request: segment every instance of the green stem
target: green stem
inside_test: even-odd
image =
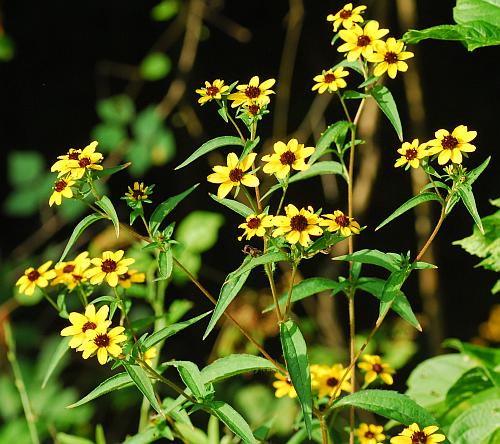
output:
[[[283,191],[282,196],[277,209],[276,216],[278,216],[280,212],[284,202],[285,196],[286,195],[289,183],[289,181],[290,173],[288,173],[286,177],[284,186],[283,187]]]
[[[292,267],[292,271],[290,284],[286,303],[285,307],[284,316],[284,317],[288,319],[291,302],[291,299],[294,283],[296,273],[297,269],[297,265],[294,263]]]
[[[232,123],[236,130],[239,136],[244,144],[246,143],[246,140],[241,131],[239,127],[236,122],[230,114],[228,109],[227,115],[230,122]]]
[[[59,308],[55,302],[45,291],[46,290],[41,289],[44,297],[59,314]]]
[[[249,192],[244,185],[242,185],[240,186],[248,200],[253,211],[255,215],[258,215],[259,213],[256,206],[255,207],[255,202],[254,202],[252,197]]]

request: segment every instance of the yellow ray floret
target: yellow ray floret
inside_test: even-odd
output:
[[[95,258],[90,261],[95,267],[90,269],[85,272],[85,277],[89,278],[91,284],[100,284],[105,280],[112,287],[116,287],[119,280],[119,276],[125,274],[128,270],[128,266],[135,262],[135,259],[131,258],[123,258],[124,252],[122,249],[115,252],[109,251],[102,252],[102,258]]]
[[[357,430],[358,437],[361,444],[377,444],[381,443],[385,441],[385,435],[381,432],[383,432],[383,426],[372,424],[361,423]]]
[[[133,283],[141,283],[145,282],[145,274],[137,271],[138,270],[129,270],[123,274],[119,275],[118,276],[118,284],[124,288],[130,288]]]
[[[315,76],[313,79],[316,83],[312,88],[313,91],[318,90],[318,94],[322,94],[326,91],[330,93],[336,92],[339,88],[345,88],[347,85],[346,81],[342,78],[350,74],[342,66],[334,71],[333,69],[323,70],[322,74]]]
[[[96,352],[98,361],[101,365],[105,365],[108,359],[108,354],[114,357],[119,356],[122,352],[122,348],[119,344],[125,341],[127,338],[123,333],[125,329],[121,326],[115,327],[108,331],[107,328],[101,325],[101,326],[93,330],[89,330],[85,331],[86,337],[85,341],[76,351],[82,351],[82,358],[87,359]]]
[[[389,364],[382,362],[381,357],[377,355],[373,355],[365,354],[362,359],[364,361],[359,363],[357,366],[365,372],[365,383],[368,384],[372,383],[378,376],[385,383],[388,385],[393,385],[393,375],[394,371]]]
[[[201,89],[196,89],[196,93],[200,94],[201,97],[198,99],[198,103],[202,105],[210,101],[215,100],[221,100],[223,95],[228,91],[229,88],[230,87],[224,84],[224,80],[216,79],[211,83],[205,80],[205,87],[199,88]]]
[[[349,381],[350,376],[350,372],[347,373],[342,364],[335,364],[331,366],[320,365],[317,369],[316,368],[313,388],[318,391],[318,397],[321,398],[325,396],[339,396],[341,391],[352,392],[352,387]]]
[[[404,429],[398,436],[391,438],[390,443],[393,444],[412,444],[417,443],[434,444],[442,442],[446,439],[445,435],[441,434],[434,434],[439,428],[436,426],[430,426],[426,427],[421,431],[417,423],[412,423],[409,427]]]
[[[36,269],[32,267],[26,269],[23,275],[16,281],[16,286],[19,286],[19,293],[31,296],[34,292],[36,287],[44,288],[48,286],[50,280],[56,277],[56,272],[53,270],[48,270],[52,263],[52,261],[48,261]]]
[[[361,14],[367,7],[363,5],[358,6],[354,8],[353,7],[352,3],[348,3],[339,11],[335,14],[329,14],[327,17],[327,21],[333,22],[333,29],[336,33],[341,24],[345,29],[350,29],[356,22],[360,23],[363,22],[363,18]]]
[[[272,78],[260,83],[258,76],[254,76],[250,80],[248,84],[240,85],[236,86],[237,92],[229,95],[228,99],[233,101],[231,107],[237,107],[241,105],[250,105],[257,103],[261,106],[269,104],[270,100],[269,95],[275,93],[270,89],[275,83],[275,79]]]
[[[404,60],[414,57],[414,53],[407,51],[403,51],[404,47],[404,43],[391,37],[386,42],[380,41],[375,42],[374,46],[375,52],[367,56],[367,60],[370,62],[377,63],[374,69],[374,76],[380,76],[387,71],[390,78],[394,79],[396,76],[398,71],[406,72],[408,68],[407,64]]]
[[[319,236],[324,232],[318,225],[322,219],[315,214],[313,208],[309,206],[307,209],[303,208],[299,211],[293,204],[290,204],[285,207],[286,216],[275,216],[272,223],[277,227],[273,232],[273,237],[284,235],[287,241],[292,245],[298,243],[305,247],[309,244],[311,240],[310,236]]]
[[[61,205],[62,201],[62,197],[69,198],[73,198],[73,193],[71,187],[76,182],[72,180],[67,178],[61,178],[55,182],[53,188],[53,192],[49,199],[49,206],[51,206],[55,203],[57,205]]]
[[[100,327],[107,328],[112,323],[107,319],[109,312],[109,306],[104,305],[96,312],[95,306],[93,304],[89,304],[85,310],[85,314],[81,314],[77,312],[71,312],[69,315],[69,320],[72,325],[64,328],[61,332],[61,336],[72,336],[69,345],[72,348],[79,348],[86,340],[86,332],[90,330],[95,330]]]
[[[297,393],[289,377],[286,376],[280,373],[275,373],[275,377],[277,380],[273,382],[272,386],[276,389],[275,394],[276,398],[281,398],[287,396],[293,399],[297,397]]]
[[[322,220],[319,225],[328,227],[328,231],[333,232],[339,231],[343,236],[350,236],[353,234],[359,234],[361,228],[358,222],[356,222],[353,218],[346,215],[340,210],[335,210],[333,214],[322,214]]]
[[[445,129],[441,129],[435,132],[435,136],[436,138],[428,142],[429,149],[428,150],[429,155],[433,155],[439,153],[438,162],[440,165],[444,165],[450,161],[456,164],[461,164],[463,159],[462,152],[468,153],[476,150],[476,147],[470,143],[477,135],[477,131],[468,131],[467,125],[459,125],[451,133]]]
[[[427,144],[420,144],[418,139],[414,139],[411,143],[405,141],[397,151],[401,156],[395,163],[394,167],[399,167],[407,164],[413,168],[418,168],[420,164],[421,159],[429,156],[429,152],[427,150]]]
[[[238,228],[244,228],[244,233],[237,239],[241,241],[246,235],[246,239],[249,240],[254,236],[260,237],[264,237],[266,233],[266,229],[273,227],[273,216],[270,216],[264,213],[262,213],[258,215],[253,214],[247,217],[245,222],[239,225]]]
[[[60,284],[66,285],[71,291],[77,284],[86,280],[83,275],[84,271],[90,266],[90,260],[88,257],[89,253],[86,251],[79,254],[74,260],[65,262],[60,262],[55,265],[54,269],[56,273],[56,277],[52,280],[51,285],[54,286]]]
[[[68,156],[68,159],[61,159],[54,164],[51,169],[52,172],[59,171],[58,178],[69,174],[69,178],[76,180],[81,179],[84,175],[86,171],[95,170],[101,170],[104,168],[100,164],[103,158],[102,154],[95,151],[98,144],[95,140],[78,153],[78,158],[74,159]]]
[[[379,29],[379,23],[374,20],[370,21],[362,28],[358,25],[354,24],[349,30],[343,30],[339,31],[340,38],[346,42],[337,48],[339,52],[347,52],[347,60],[351,62],[356,60],[361,56],[368,58],[373,53],[376,42],[386,35],[390,31],[387,29]]]
[[[313,154],[316,148],[312,147],[304,147],[304,144],[299,144],[297,139],[292,139],[286,144],[283,142],[279,141],[274,144],[274,154],[262,156],[262,160],[267,163],[263,166],[263,171],[268,174],[275,174],[278,179],[283,179],[290,173],[291,169],[299,171],[303,171],[309,169],[309,165],[305,163],[305,159]]]

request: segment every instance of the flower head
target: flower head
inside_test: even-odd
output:
[[[119,280],[119,276],[125,274],[128,270],[128,266],[135,262],[135,259],[131,258],[123,258],[124,252],[122,249],[115,252],[109,251],[102,252],[102,258],[95,258],[90,261],[95,267],[90,269],[85,272],[85,277],[89,278],[91,284],[100,284],[105,280],[112,287],[116,287]]]
[[[441,129],[435,132],[435,136],[436,138],[428,142],[429,147],[428,152],[431,155],[439,153],[438,162],[441,165],[445,165],[450,159],[453,163],[462,164],[462,152],[466,153],[475,151],[476,147],[470,143],[477,135],[477,131],[468,131],[467,125],[459,125],[451,133],[445,129]]]
[[[256,103],[262,106],[269,104],[270,100],[269,95],[275,93],[270,89],[275,83],[275,79],[269,79],[261,83],[258,76],[254,76],[250,80],[248,84],[240,85],[236,87],[238,92],[229,94],[228,99],[233,101],[231,107],[237,107],[241,105],[251,105]]]
[[[367,56],[367,61],[377,63],[374,70],[374,76],[380,76],[387,71],[390,78],[394,79],[396,76],[398,71],[406,72],[408,68],[407,63],[403,61],[415,56],[413,53],[408,51],[403,51],[404,47],[404,43],[400,40],[390,37],[386,42],[380,41],[375,42],[374,47],[376,52]]]
[[[128,186],[128,192],[125,193],[125,198],[130,201],[136,202],[143,201],[148,201],[148,198],[152,191],[151,187],[145,186],[143,182],[139,182],[135,181],[132,187]]]
[[[327,91],[330,93],[336,92],[339,88],[345,88],[347,85],[346,81],[342,78],[350,74],[342,67],[335,69],[335,71],[332,69],[327,70],[323,70],[322,74],[315,76],[313,79],[316,83],[312,88],[313,91],[318,90],[318,94],[322,94]]]
[[[361,444],[376,444],[381,443],[385,441],[385,435],[381,432],[383,432],[383,426],[380,426],[372,424],[361,423],[357,431],[358,437]]]
[[[42,288],[47,287],[50,280],[56,277],[56,272],[53,270],[48,270],[52,263],[52,261],[48,261],[36,269],[32,267],[26,269],[23,275],[16,281],[16,286],[19,286],[19,293],[24,294],[30,296],[34,293],[36,287]]]
[[[414,139],[411,143],[405,142],[402,145],[397,151],[401,156],[395,163],[394,167],[398,167],[402,166],[406,164],[414,168],[418,168],[420,164],[420,159],[427,157],[429,153],[426,149],[428,144],[419,144],[419,139]]]
[[[83,150],[79,149],[70,148],[66,154],[58,156],[58,160],[52,165],[51,170],[52,172],[57,171],[62,171],[65,167],[67,163],[67,161],[72,160],[78,160],[78,157],[82,151]]]
[[[59,284],[64,284],[71,290],[79,283],[86,280],[83,275],[85,270],[89,267],[91,262],[88,257],[89,253],[86,251],[81,253],[72,261],[64,262],[60,262],[55,265],[54,269],[56,273],[56,276],[51,283],[52,287]]]
[[[92,330],[85,331],[86,338],[76,351],[82,351],[82,358],[87,359],[96,352],[97,354],[98,362],[102,365],[106,364],[109,355],[116,357],[122,353],[122,348],[119,344],[128,338],[123,333],[125,329],[121,326],[115,327],[108,331],[107,326],[101,325],[97,328]]]
[[[366,58],[372,54],[376,43],[390,31],[387,29],[379,29],[379,23],[374,20],[370,21],[362,28],[358,25],[354,24],[349,30],[343,30],[339,31],[340,38],[346,42],[338,48],[338,52],[348,52],[347,56],[347,60],[351,62],[357,60],[361,55]]]
[[[327,17],[327,21],[333,21],[333,26],[334,32],[338,32],[337,31],[341,24],[345,29],[350,29],[355,22],[363,22],[363,17],[360,15],[367,7],[363,5],[353,8],[352,3],[348,3],[339,11],[335,14],[329,14]]]
[[[257,215],[253,214],[247,217],[245,222],[239,225],[238,228],[244,228],[244,233],[237,239],[241,241],[246,235],[246,239],[249,240],[254,236],[260,237],[264,237],[267,228],[273,227],[273,216],[270,216],[264,213]]]
[[[392,375],[394,371],[389,364],[382,362],[380,356],[366,354],[362,356],[363,362],[359,363],[357,366],[365,372],[365,383],[368,384],[372,383],[378,376],[388,385],[393,385],[393,379]]]
[[[157,355],[157,348],[154,346],[151,347],[143,353],[143,359],[146,363],[148,365],[151,367],[153,364],[153,360]]]
[[[255,187],[259,185],[259,180],[254,174],[244,174],[244,172],[250,169],[256,158],[256,153],[251,153],[240,161],[235,153],[229,153],[227,156],[227,166],[214,166],[213,169],[214,173],[210,174],[207,178],[208,181],[212,183],[221,184],[218,189],[217,195],[219,199],[225,198],[232,188],[242,185],[250,187]]]
[[[311,240],[310,236],[320,236],[324,231],[319,227],[320,217],[314,213],[313,209],[310,205],[307,209],[303,208],[299,211],[293,204],[290,204],[285,207],[286,216],[275,216],[272,223],[277,227],[273,232],[273,237],[277,237],[281,235],[286,235],[286,240],[291,244],[299,243],[303,246],[306,247]]]
[[[107,319],[109,312],[109,306],[104,305],[96,312],[95,306],[92,304],[88,304],[85,310],[85,314],[83,315],[77,312],[71,312],[69,315],[69,320],[72,325],[64,328],[61,332],[61,336],[72,336],[69,345],[72,348],[77,348],[83,344],[86,340],[86,331],[90,330],[94,330],[100,327],[107,328],[111,323],[111,321]]]
[[[118,284],[122,286],[124,288],[130,288],[133,282],[134,283],[141,283],[145,282],[145,274],[137,271],[138,270],[129,270],[123,274],[119,275],[118,276]]]
[[[53,188],[53,192],[49,199],[49,206],[51,206],[55,203],[57,205],[61,205],[62,201],[62,197],[71,198],[73,197],[73,193],[71,187],[74,183],[76,182],[72,180],[67,178],[59,178],[54,184]]]
[[[304,144],[299,144],[297,139],[292,139],[286,144],[280,141],[279,141],[274,144],[274,154],[262,156],[262,160],[267,163],[263,166],[263,171],[268,174],[276,174],[277,178],[282,179],[286,177],[292,169],[299,171],[303,171],[309,169],[309,165],[305,163],[305,159],[313,154],[316,148],[312,147],[304,147]]]
[[[273,382],[272,386],[276,389],[275,394],[276,397],[279,398],[286,396],[288,396],[293,399],[297,397],[297,393],[294,387],[290,378],[280,373],[276,373],[274,375],[277,380]]]
[[[445,435],[441,434],[434,434],[439,428],[436,426],[431,426],[425,427],[421,432],[419,427],[416,423],[412,423],[409,427],[404,429],[398,436],[393,437],[390,441],[391,444],[433,444],[441,442],[446,439]]]
[[[201,97],[198,99],[198,103],[202,105],[210,101],[215,100],[221,100],[223,94],[227,92],[230,86],[224,85],[224,81],[220,79],[216,79],[211,83],[205,80],[205,87],[199,88],[201,89],[196,89],[196,93],[200,94]]]
[[[336,364],[332,366],[319,366],[316,372],[314,388],[318,391],[318,397],[321,398],[325,396],[332,396],[335,392],[337,397],[342,390],[348,392],[352,392],[352,387],[349,381],[350,376],[350,372],[344,377],[346,371],[342,364]],[[344,378],[340,386],[340,391],[338,388],[340,381]]]
[[[83,148],[76,159],[72,159],[76,156],[76,151],[72,154],[75,154],[70,158],[68,154],[68,159],[62,159],[54,164],[51,169],[51,171],[59,171],[58,178],[69,174],[70,179],[77,180],[82,178],[87,170],[102,170],[103,168],[100,164],[103,158],[102,154],[95,151],[95,150],[99,142],[95,141]]]
[[[320,225],[328,227],[328,231],[333,232],[339,231],[344,236],[349,236],[353,234],[359,234],[361,228],[358,222],[356,222],[353,218],[346,215],[340,210],[335,210],[333,214],[326,214],[322,215],[322,220],[320,223]]]

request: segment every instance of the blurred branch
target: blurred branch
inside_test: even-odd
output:
[[[220,14],[213,8],[208,8],[205,18],[206,21],[222,31],[232,38],[240,43],[248,43],[252,39],[252,35],[251,31],[247,28],[239,24],[225,16]]]

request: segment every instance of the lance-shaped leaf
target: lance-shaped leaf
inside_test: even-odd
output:
[[[69,251],[76,242],[85,229],[93,223],[105,217],[101,215],[96,213],[94,213],[87,216],[77,224],[73,231],[63,252],[59,261],[63,261],[67,255]]]
[[[375,232],[390,222],[403,214],[413,208],[425,202],[432,201],[437,201],[441,202],[442,200],[438,195],[432,192],[424,192],[413,197],[406,202],[398,208],[388,217],[375,228]]]
[[[155,233],[158,229],[160,225],[168,214],[185,198],[200,184],[195,184],[195,185],[183,192],[175,196],[171,197],[167,199],[156,207],[151,216],[149,222],[149,228],[152,233]]]
[[[158,261],[158,268],[160,276],[162,280],[170,278],[173,268],[173,254],[171,248],[167,248],[167,251],[162,250],[159,252]]]
[[[311,165],[317,160],[331,147],[332,143],[336,144],[338,149],[341,149],[343,147],[346,136],[350,126],[349,121],[341,120],[328,127],[323,133],[316,144],[316,148],[315,152],[311,155],[310,160]]]
[[[261,265],[265,265],[271,263],[286,261],[289,259],[288,255],[283,252],[280,251],[276,252],[271,252],[263,254],[259,256],[250,258],[250,260],[246,261],[236,270],[231,274],[233,279],[250,271],[254,268]]]
[[[322,236],[316,240],[305,250],[308,255],[313,255],[318,252],[330,248],[339,242],[348,238],[343,236],[340,232],[332,233],[333,232],[324,231]]]
[[[409,274],[410,266],[408,266],[402,269],[391,273],[389,277],[385,282],[381,297],[379,313],[379,317],[385,316],[390,307],[398,296],[401,297],[401,288],[407,278]]]
[[[144,395],[151,405],[159,414],[163,415],[161,406],[159,403],[155,393],[150,379],[148,375],[144,369],[137,365],[131,365],[127,363],[123,362],[123,366],[135,385],[136,385],[140,392]]]
[[[462,186],[458,187],[457,191],[462,201],[467,209],[471,215],[475,223],[482,234],[484,234],[484,228],[476,206],[475,199],[472,190],[471,186],[468,184],[463,184]]]
[[[225,199],[220,199],[215,195],[210,193],[209,196],[215,201],[227,207],[238,214],[245,218],[249,216],[255,212],[246,205],[235,200],[229,199],[223,198]]]
[[[114,174],[127,168],[131,165],[131,162],[127,162],[127,163],[119,165],[114,167],[108,168],[106,168],[100,171],[96,171],[93,173],[95,177],[99,179]]]
[[[42,384],[42,389],[44,389],[50,377],[54,371],[58,364],[67,352],[69,349],[69,343],[72,337],[63,337],[59,343],[51,359],[45,375]]]
[[[480,367],[474,367],[463,374],[448,390],[446,394],[446,407],[450,410],[461,403],[465,401],[469,398],[480,392],[494,387],[494,383],[489,378],[485,370]]]
[[[198,367],[195,363],[188,361],[169,361],[167,365],[176,367],[178,371],[180,376],[187,388],[189,388],[193,394],[197,399],[201,399],[205,397],[207,393],[203,379],[200,371]]]
[[[249,139],[246,143],[242,152],[239,158],[240,161],[244,159],[247,155],[251,153],[258,144],[260,141],[260,137],[256,137],[253,141]]]
[[[239,374],[257,371],[277,371],[277,368],[268,360],[261,357],[245,354],[234,354],[218,359],[201,370],[201,376],[204,384],[213,383],[232,377]]]
[[[297,325],[292,320],[288,320],[280,324],[280,335],[283,353],[290,378],[297,393],[302,410],[306,428],[310,438],[312,431],[312,395],[310,369],[308,360],[306,343]]]
[[[236,435],[246,444],[257,444],[257,442],[250,427],[243,417],[234,409],[228,404],[222,401],[213,401],[206,405],[210,410],[210,412],[218,418]]]
[[[116,236],[119,237],[119,231],[120,225],[118,217],[115,209],[111,201],[107,196],[104,196],[99,200],[94,203],[101,208],[109,218],[112,222],[115,228]]]
[[[378,250],[363,249],[352,253],[354,254],[339,256],[332,259],[335,260],[351,261],[375,265],[385,268],[392,272],[400,270],[401,266],[401,255],[394,253],[385,253]]]
[[[402,126],[395,100],[387,87],[383,85],[377,85],[371,89],[370,93],[373,97],[382,111],[390,121],[396,132],[400,141],[403,142],[403,133]]]
[[[206,142],[201,146],[193,153],[183,162],[174,169],[177,170],[183,168],[202,156],[214,150],[223,146],[245,146],[241,138],[230,136],[222,136],[210,140]]]

